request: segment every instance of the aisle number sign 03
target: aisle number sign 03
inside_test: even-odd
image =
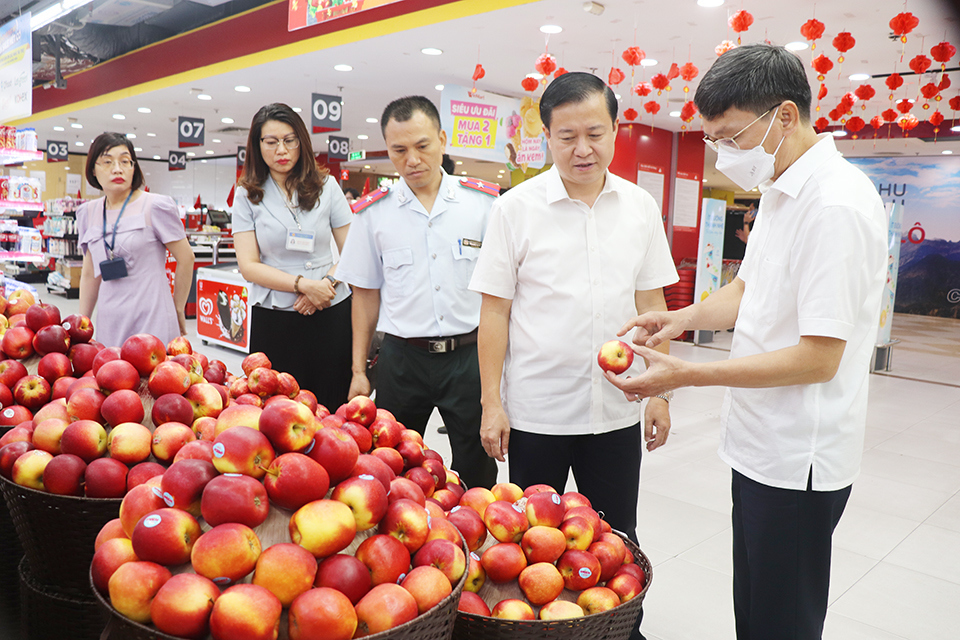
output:
[[[318,133],[336,131],[340,131],[342,127],[342,98],[338,96],[319,94],[312,94],[311,99],[311,115],[312,133]]]
[[[349,150],[349,138],[344,137],[328,136],[328,159],[345,160],[348,158]]]
[[[180,116],[178,119],[178,145],[180,148],[196,146],[202,146],[204,143],[204,119]]]
[[[168,171],[174,171],[185,170],[187,159],[186,152],[174,151],[170,151],[168,155]]]
[[[64,141],[58,141],[48,140],[46,146],[47,162],[66,162],[68,159],[68,143]]]

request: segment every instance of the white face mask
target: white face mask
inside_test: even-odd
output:
[[[716,163],[716,169],[728,177],[745,191],[751,191],[774,176],[775,168],[775,157],[783,141],[778,144],[774,154],[769,154],[762,146],[771,129],[779,108],[777,107],[762,140],[756,147],[749,149],[735,149],[720,145],[717,150],[718,155]]]

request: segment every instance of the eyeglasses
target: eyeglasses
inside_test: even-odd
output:
[[[103,157],[96,162],[97,166],[101,167],[102,169],[109,170],[117,163],[124,170],[128,170],[134,168],[134,162],[129,157],[123,157],[118,159],[114,159],[107,157]]]
[[[289,136],[282,139],[282,140],[272,136],[262,137],[260,140],[264,147],[271,150],[274,150],[282,143],[287,150],[296,149],[300,146],[300,142],[298,138],[294,136]]]
[[[780,105],[776,105],[767,110],[753,121],[744,127],[737,133],[730,137],[718,139],[713,139],[706,135],[703,136],[703,142],[716,152],[721,147],[730,150],[741,150],[735,139],[743,133],[754,124],[759,121]]]

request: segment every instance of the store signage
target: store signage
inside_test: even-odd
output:
[[[178,119],[178,145],[180,148],[196,146],[202,146],[204,143],[204,119],[180,116]]]
[[[248,296],[247,286],[203,278],[197,278],[197,333],[203,338],[222,344],[247,349],[249,335]]]
[[[346,160],[349,153],[349,138],[344,137],[328,136],[328,159],[335,160]]]
[[[170,151],[168,155],[168,171],[174,171],[185,170],[186,168],[187,159],[186,152],[174,151]]]
[[[246,159],[246,146],[238,146],[236,155],[237,159],[237,170],[240,171],[243,169]]]
[[[47,162],[64,162],[68,160],[68,143],[64,141],[58,141],[48,140],[46,146]]]
[[[311,99],[311,121],[313,133],[319,133],[333,131],[340,131],[342,127],[342,98],[338,96],[319,94],[313,93]]]
[[[294,31],[309,26],[328,22],[349,15],[353,15],[374,8],[395,3],[401,0],[354,0],[350,1],[336,0],[321,0],[315,1],[289,0],[288,9],[288,31]]]
[[[348,159],[350,161],[361,161],[366,159],[366,153],[364,149],[359,151],[350,153]]]
[[[20,16],[0,26],[0,89],[0,122],[6,122],[22,117],[30,116],[32,112],[32,81],[33,75],[32,66],[33,62],[31,30],[30,26],[31,12],[25,12]]]
[[[344,169],[342,170],[341,171],[341,181],[345,181],[349,180],[349,176],[350,174],[349,170],[345,169]]]
[[[703,198],[701,208],[700,231],[694,297],[695,302],[701,301],[719,289],[721,285],[722,273],[722,258],[727,204],[725,200]],[[695,341],[698,345],[706,335],[712,336],[712,332],[706,331],[698,331],[695,337]]]

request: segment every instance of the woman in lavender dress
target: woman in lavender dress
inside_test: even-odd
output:
[[[77,211],[79,246],[83,256],[80,289],[80,313],[89,317],[98,309],[95,321],[95,338],[107,346],[121,346],[129,336],[139,333],[153,334],[166,343],[187,331],[184,310],[191,285],[194,257],[175,203],[170,197],[152,194],[142,190],[144,179],[131,142],[121,133],[103,133],[95,139],[88,154],[85,173],[89,183],[103,191],[104,197],[83,204]],[[177,262],[172,296],[165,270],[167,249]]]

